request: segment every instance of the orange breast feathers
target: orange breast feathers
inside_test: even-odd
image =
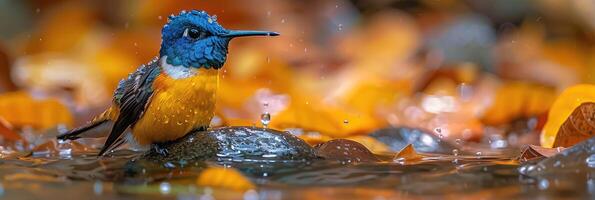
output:
[[[176,79],[164,73],[160,74],[153,83],[154,93],[150,100],[149,104],[140,120],[135,125],[132,129],[132,133],[136,142],[141,145],[145,145],[153,143],[171,141],[182,137],[189,132],[200,127],[208,127],[214,114],[216,98],[216,92],[219,84],[218,69],[194,69],[192,76]]]

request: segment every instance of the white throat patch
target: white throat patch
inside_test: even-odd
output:
[[[193,67],[186,67],[179,65],[173,66],[175,65],[168,64],[166,61],[168,56],[164,56],[160,59],[161,63],[160,64],[165,73],[169,76],[174,79],[183,79],[187,78],[192,77],[198,74],[198,69]]]

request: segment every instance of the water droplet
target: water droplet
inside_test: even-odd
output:
[[[285,23],[285,19],[283,19],[282,18],[281,23]]]
[[[344,124],[348,124],[350,122],[346,119],[344,119],[343,122]]]
[[[541,190],[544,190],[548,188],[549,186],[549,181],[547,179],[544,179],[540,180],[538,184],[538,188]]]
[[[445,136],[443,136],[441,128],[437,127],[439,128],[435,128],[435,130],[434,130],[437,134],[439,138],[443,138]]]
[[[134,42],[134,46],[137,47],[138,47],[138,46],[137,42]]]
[[[102,194],[103,192],[103,183],[100,181],[95,181],[95,182],[93,186],[93,190],[96,195]]]
[[[254,190],[249,190],[245,192],[243,196],[244,200],[257,200],[262,199],[264,198],[260,198],[259,193]]]
[[[586,160],[585,160],[587,164],[587,166],[591,168],[595,168],[595,154],[590,155]]]
[[[265,113],[261,114],[260,119],[262,124],[264,128],[267,128],[268,124],[270,123],[271,117],[269,113],[267,112],[263,112]]]
[[[459,154],[459,150],[457,149],[453,149],[452,152],[454,156],[458,156]]]
[[[159,190],[161,194],[169,194],[171,190],[171,185],[167,182],[162,182],[159,186]]]
[[[338,24],[338,31],[342,31],[343,27],[343,24]]]

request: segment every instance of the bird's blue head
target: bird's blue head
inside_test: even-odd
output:
[[[182,11],[178,16],[170,16],[168,23],[162,28],[162,41],[160,53],[161,58],[167,57],[166,61],[169,65],[199,68],[213,68],[218,69],[222,67],[227,57],[227,50],[229,41],[235,37],[248,36],[275,36],[280,35],[276,32],[256,31],[241,31],[227,30],[217,23],[216,18],[209,16],[206,12],[193,10],[189,12]]]

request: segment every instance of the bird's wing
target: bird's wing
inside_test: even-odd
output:
[[[129,127],[134,125],[144,113],[145,109],[148,104],[153,93],[152,84],[154,80],[160,73],[160,68],[155,60],[147,65],[142,66],[135,72],[129,75],[127,79],[121,81],[114,95],[114,102],[120,109],[120,113],[117,119],[114,123],[113,127],[102,149],[99,154],[100,157],[102,155],[108,150],[121,138],[123,132]]]

